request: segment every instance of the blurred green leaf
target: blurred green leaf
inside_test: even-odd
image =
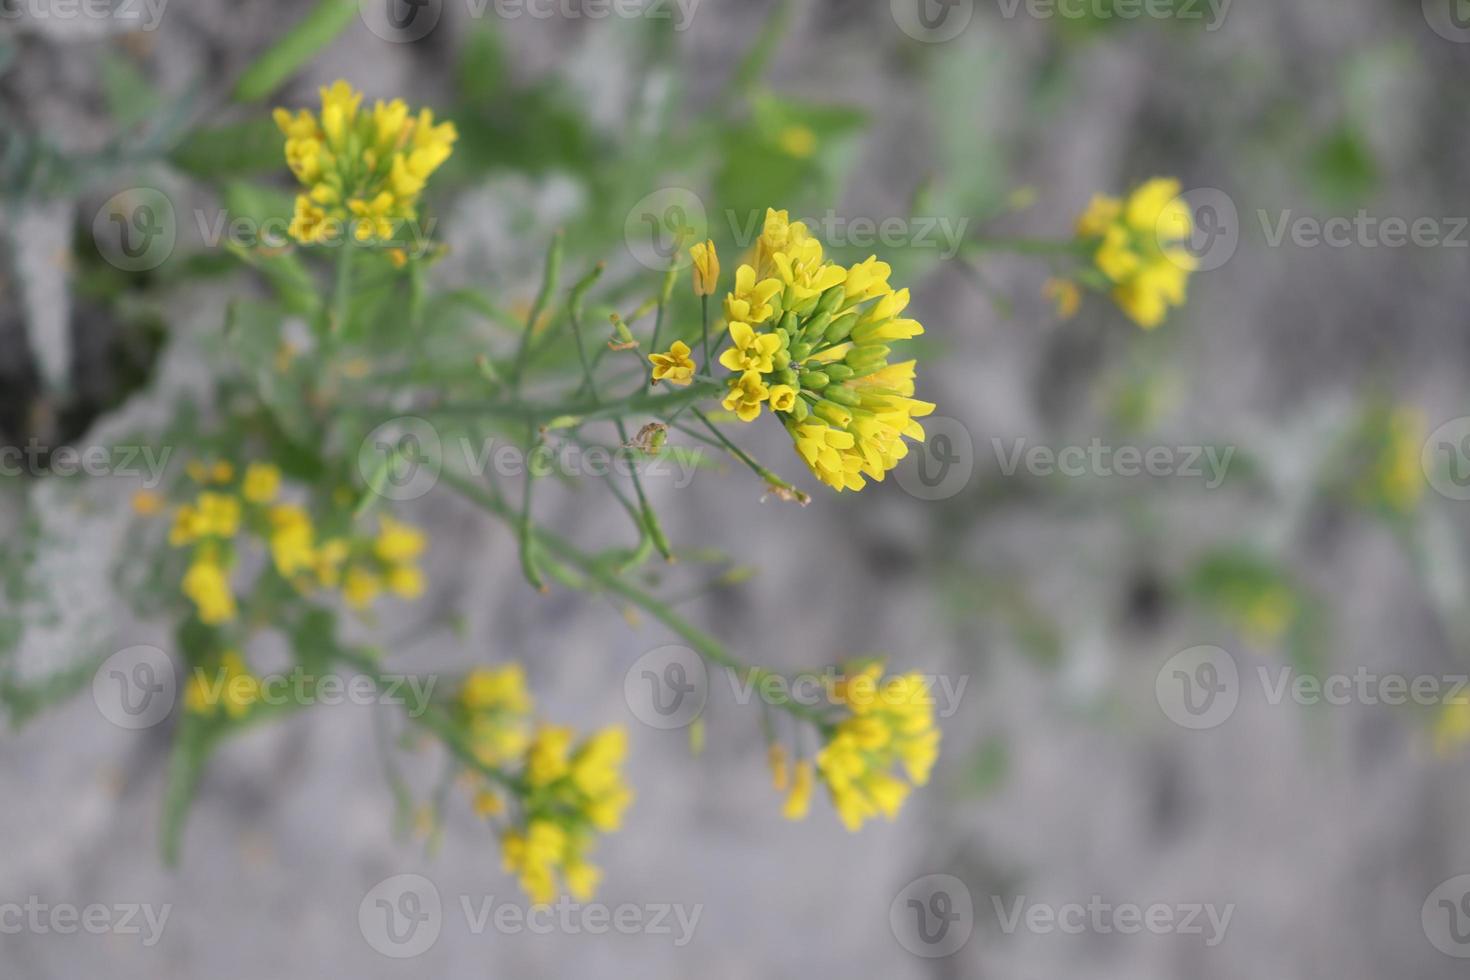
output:
[[[317,4],[291,31],[257,59],[240,77],[233,94],[235,101],[252,102],[268,97],[288,78],[331,42],[359,17],[358,0],[318,0]]]
[[[191,131],[170,156],[170,161],[178,168],[196,177],[207,180],[270,173],[280,170],[283,165],[283,138],[274,121],[268,118],[258,118],[243,122]]]
[[[137,126],[149,117],[160,105],[160,100],[153,86],[132,60],[114,51],[108,51],[101,60],[100,71],[101,87],[111,115],[121,130]]]

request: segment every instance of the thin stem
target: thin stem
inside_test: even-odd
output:
[[[804,505],[810,501],[810,496],[765,467],[726,437],[699,408],[691,406],[690,410],[709,430],[730,453],[750,468],[773,488],[792,497]]]
[[[710,324],[709,307],[709,295],[705,294],[701,298],[702,322],[702,343],[705,372],[712,371],[709,329]]]

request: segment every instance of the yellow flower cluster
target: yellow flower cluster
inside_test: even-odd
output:
[[[627,748],[626,731],[620,727],[609,727],[576,744],[573,729],[543,724],[536,731],[525,752],[523,820],[501,834],[504,870],[515,875],[533,903],[550,903],[561,890],[558,881],[579,901],[591,900],[601,879],[601,871],[587,860],[596,833],[616,832],[632,799],[632,792],[623,781],[620,770]]]
[[[276,571],[304,594],[317,587],[341,590],[345,602],[353,609],[364,610],[386,590],[409,600],[421,596],[426,582],[417,562],[426,545],[422,532],[387,515],[381,517],[376,538],[330,536],[320,541],[309,513],[298,504],[278,501],[282,480],[279,468],[267,463],[250,463],[236,487],[234,466],[226,462],[206,463],[194,460],[187,468],[190,477],[204,485],[194,500],[176,508],[168,541],[174,547],[193,547],[191,561],[181,583],[182,592],[194,603],[201,621],[212,626],[233,621],[239,612],[230,577],[236,554],[236,540],[243,527],[263,541]]]
[[[432,110],[424,109],[414,118],[403,100],[378,101],[370,112],[361,108],[363,95],[341,80],[321,91],[321,117],[306,109],[294,113],[279,107],[273,117],[285,137],[286,163],[306,191],[297,197],[289,235],[306,244],[335,241],[349,225],[357,241],[392,240],[397,222],[416,220],[418,200],[429,178],[450,156],[458,135],[452,122],[435,124]]]
[[[519,664],[473,670],[461,683],[452,706],[452,718],[467,737],[467,745],[476,762],[494,773],[471,769],[467,774],[474,793],[474,809],[483,818],[497,818],[515,809],[500,832],[503,863],[534,903],[548,903],[564,890],[582,902],[592,898],[602,874],[588,859],[598,833],[617,831],[634,796],[620,774],[627,751],[627,733],[622,727],[609,727],[579,741],[573,728],[543,724],[532,726],[535,706]]]
[[[863,489],[867,479],[880,480],[908,453],[905,439],[924,439],[924,431],[916,419],[931,414],[934,404],[914,399],[915,361],[889,364],[890,344],[923,334],[920,323],[901,316],[911,300],[908,289],[896,290],[887,282],[892,269],[874,256],[847,269],[825,259],[822,244],[784,211],[769,210],[751,263],[741,265],[723,306],[731,345],[718,359],[731,372],[724,407],[746,423],[754,420],[768,406],[788,430],[798,452],[817,478],[838,491]]]
[[[201,667],[196,668],[185,691],[185,706],[192,713],[213,717],[222,709],[229,718],[238,720],[247,714],[260,695],[260,684],[239,654],[233,651],[227,651],[220,656],[217,668],[212,673]]]
[[[1192,219],[1188,207],[1179,197],[1181,190],[1178,180],[1156,177],[1139,186],[1126,201],[1097,194],[1078,221],[1077,236],[1093,249],[1093,261],[1111,286],[1111,297],[1129,318],[1148,330],[1162,323],[1171,307],[1185,304],[1188,275],[1198,266],[1195,258],[1184,245],[1192,234]]]
[[[842,711],[842,718],[824,729],[825,743],[816,755],[815,773],[826,787],[841,821],[849,831],[857,831],[866,820],[879,816],[894,820],[912,788],[926,784],[938,755],[941,734],[935,724],[932,698],[921,674],[884,676],[881,661],[857,665],[828,683],[828,699]],[[777,790],[789,790],[783,813],[789,819],[802,820],[808,812],[813,783],[813,768],[804,759],[788,772],[784,749],[773,745],[770,761]]]
[[[499,767],[515,760],[525,753],[530,743],[533,703],[527,688],[523,669],[518,663],[499,668],[482,668],[471,672],[460,687],[457,703],[461,724],[467,732],[472,750],[477,760],[486,766]],[[495,810],[496,805],[486,800],[486,809]]]

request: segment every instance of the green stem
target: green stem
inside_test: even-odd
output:
[[[538,528],[534,533],[549,553],[574,568],[607,591],[624,598],[670,629],[707,660],[742,675],[755,685],[767,680],[781,681],[773,687],[778,690],[787,689],[784,676],[767,668],[747,664],[724,648],[717,640],[686,621],[664,602],[624,580],[564,540]],[[507,506],[474,482],[446,469],[440,478],[467,499],[503,520],[513,520],[513,515]],[[775,706],[820,727],[828,723],[820,712],[808,706],[787,700],[774,702]]]
[[[699,408],[691,406],[690,410],[709,430],[719,441],[725,449],[751,469],[772,487],[790,496],[804,505],[810,502],[810,496],[797,488],[764,466],[727,438]]]

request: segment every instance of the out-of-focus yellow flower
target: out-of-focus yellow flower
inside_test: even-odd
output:
[[[716,291],[720,273],[720,262],[712,239],[692,246],[691,253],[693,261],[693,285],[696,296],[703,297],[710,296]]]
[[[247,466],[241,489],[242,494],[248,502],[256,504],[268,504],[274,501],[279,492],[281,477],[280,471],[274,464],[255,462]]]
[[[691,348],[682,341],[675,341],[666,353],[656,353],[648,356],[653,367],[652,376],[654,382],[667,381],[672,385],[686,386],[692,383],[696,369],[696,365],[691,356]]]
[[[1081,292],[1077,284],[1070,280],[1050,278],[1043,285],[1043,296],[1054,304],[1058,317],[1063,320],[1069,320],[1077,314],[1081,301]]]
[[[921,675],[884,676],[881,662],[853,668],[829,685],[829,699],[844,713],[830,730],[830,737],[816,756],[816,772],[828,791],[842,823],[851,831],[857,831],[866,820],[879,816],[894,820],[912,788],[926,784],[938,755],[940,733],[934,722],[933,702]],[[806,813],[809,791],[797,795],[802,777],[798,769],[785,810],[787,817],[800,820]]]
[[[768,748],[768,765],[771,771],[773,788],[779,792],[787,791],[789,784],[789,765],[786,751],[783,745],[777,742],[772,742]]]
[[[135,493],[131,500],[132,511],[140,516],[154,516],[160,512],[164,503],[163,499],[157,492],[142,490]]]
[[[792,124],[781,130],[778,141],[783,151],[789,155],[801,159],[808,159],[815,153],[818,146],[818,139],[814,131],[803,125]]]
[[[185,706],[191,712],[207,716],[215,714],[222,708],[229,717],[236,719],[243,717],[260,698],[260,684],[237,652],[227,651],[221,655],[218,667],[212,672],[196,667],[185,691]]]
[[[1435,751],[1442,757],[1448,757],[1470,741],[1470,697],[1460,695],[1447,698],[1440,708],[1434,724],[1433,735]]]
[[[502,855],[506,871],[513,874],[534,903],[552,902],[562,886],[579,901],[591,900],[600,881],[600,871],[586,859],[596,833],[616,830],[633,795],[622,779],[620,767],[626,752],[626,733],[620,728],[604,729],[573,748],[574,734],[569,729],[541,726],[527,751],[523,812],[530,815],[523,826],[511,827],[502,836]]]
[[[798,760],[793,769],[791,790],[783,806],[782,814],[785,819],[793,821],[803,820],[809,813],[814,780],[812,763],[807,759]]]
[[[237,606],[226,569],[205,555],[197,555],[184,576],[181,585],[184,595],[195,604],[200,621],[206,624],[215,625],[231,621],[237,616]]]
[[[463,714],[474,754],[483,765],[500,766],[522,756],[529,746],[531,737],[531,715],[535,707],[525,682],[524,670],[518,663],[496,668],[480,668],[473,671],[464,679],[458,694],[459,707]]]
[[[289,235],[306,244],[335,240],[343,227],[351,225],[355,239],[366,242],[392,239],[398,222],[416,220],[418,200],[429,178],[450,156],[458,135],[452,123],[435,124],[432,111],[424,109],[414,118],[403,101],[377,102],[371,111],[362,111],[362,96],[343,80],[321,90],[321,118],[309,111],[275,110],[275,120],[285,139],[285,161],[304,189],[297,198]]]
[[[342,581],[342,592],[344,600],[350,608],[361,611],[369,607],[381,595],[384,586],[382,577],[360,565],[350,565]]]
[[[873,256],[846,269],[825,259],[823,247],[802,222],[792,222],[787,212],[770,209],[756,246],[753,263],[737,268],[735,286],[724,302],[732,346],[721,355],[720,364],[731,372],[724,406],[742,421],[754,421],[767,403],[789,432],[797,451],[818,479],[837,490],[863,489],[868,479],[880,480],[908,453],[907,440],[924,438],[918,419],[933,412],[934,405],[914,398],[915,361],[889,364],[890,345],[923,334],[919,321],[902,316],[912,299],[907,289],[894,289],[889,282],[891,267]]]
[[[1373,458],[1357,485],[1357,497],[1365,504],[1381,506],[1397,514],[1411,514],[1418,507],[1426,482],[1421,463],[1421,451],[1428,434],[1427,418],[1420,409],[1405,406],[1373,412],[1365,427]]]
[[[1188,207],[1180,197],[1181,186],[1177,180],[1156,177],[1137,188],[1126,201],[1098,195],[1078,219],[1078,238],[1092,247],[1094,264],[1113,285],[1110,295],[1124,313],[1147,330],[1161,325],[1171,307],[1181,307],[1186,301],[1188,275],[1197,268],[1197,261],[1185,246],[1192,232],[1192,220]]]
[[[379,534],[374,543],[374,552],[385,562],[396,564],[414,560],[424,551],[426,543],[423,533],[412,526],[383,514],[380,518]]]
[[[316,565],[315,532],[309,515],[297,505],[282,504],[271,508],[268,516],[271,527],[269,545],[273,563],[281,576],[289,579],[304,571],[310,570]]]

